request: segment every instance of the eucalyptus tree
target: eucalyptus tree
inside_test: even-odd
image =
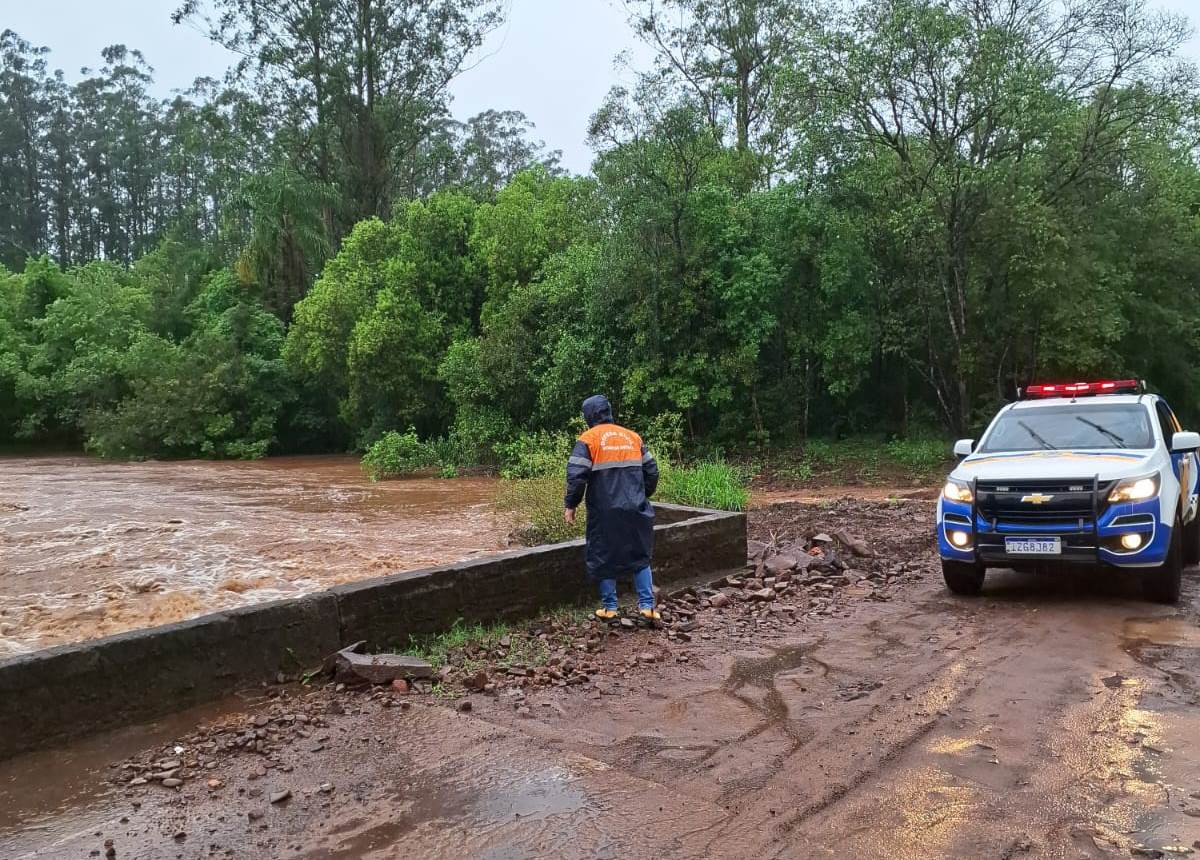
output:
[[[47,49],[35,47],[9,29],[0,34],[0,262],[19,267],[27,258],[38,254],[45,245],[46,214],[43,200],[41,141],[45,133],[48,83],[46,58]]]
[[[295,170],[342,190],[339,210],[325,213],[329,229],[336,239],[361,218],[389,216],[396,195],[399,167],[413,156],[444,115],[448,84],[463,71],[486,35],[501,22],[501,0],[187,0],[173,15],[177,22],[192,22],[220,44],[242,56],[234,73],[250,78],[280,121],[280,135]]]
[[[652,73],[682,88],[701,108],[712,130],[723,137],[729,136],[738,152],[762,159],[754,174],[756,178],[770,180],[787,148],[786,124],[779,122],[777,91],[782,71],[792,65],[804,47],[815,16],[815,6],[803,0],[625,0],[634,30],[656,54],[656,66]]]
[[[520,172],[537,166],[555,175],[560,172],[561,151],[547,149],[545,143],[533,137],[534,125],[522,112],[514,110],[492,110],[488,109],[460,123],[447,115],[432,125],[430,132],[407,161],[398,166],[398,189],[402,196],[412,199],[425,198],[439,190],[457,187],[480,199],[491,199]]]

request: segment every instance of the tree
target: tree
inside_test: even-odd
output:
[[[754,168],[756,178],[770,179],[776,169],[776,158],[784,152],[784,127],[775,115],[780,72],[803,48],[805,31],[811,24],[808,4],[794,0],[630,0],[631,26],[657,54],[658,62],[654,75],[677,86],[698,104],[714,133],[721,138],[730,135],[739,154],[761,158],[761,165]]]
[[[459,185],[481,197],[493,197],[518,174],[538,165],[551,175],[559,174],[560,151],[547,151],[544,142],[529,139],[534,126],[521,112],[487,110],[470,118],[463,127],[460,149],[463,166]]]
[[[437,381],[437,366],[453,332],[470,332],[479,313],[480,286],[466,248],[474,220],[474,202],[460,194],[446,193],[407,206],[388,224],[374,218],[359,224],[328,264],[308,295],[297,305],[283,355],[293,369],[330,400],[340,422],[361,445],[369,444],[385,432],[413,426],[426,433],[443,429],[447,422],[444,396]]]
[[[185,456],[255,458],[264,456],[275,442],[279,415],[291,396],[286,370],[280,355],[283,343],[283,327],[279,320],[250,301],[231,271],[213,274],[188,310],[194,324],[191,334],[180,343],[149,332],[140,333],[123,355],[123,368],[128,394],[84,416],[89,447],[106,456]]]
[[[287,167],[279,167],[263,175],[249,178],[243,186],[241,202],[249,214],[249,237],[238,261],[238,267],[245,280],[256,285],[267,307],[285,322],[290,321],[294,306],[306,293],[314,275],[324,263],[331,250],[329,238],[321,218],[321,212],[333,203],[335,193],[332,187],[316,184]]]
[[[26,258],[37,256],[45,247],[46,216],[42,194],[42,159],[39,146],[43,135],[47,109],[46,49],[33,47],[11,30],[4,30],[0,35],[0,262],[20,268]]]
[[[887,228],[907,249],[904,269],[893,276],[904,282],[903,299],[926,320],[918,350],[906,345],[903,355],[928,383],[948,425],[961,430],[971,421],[971,381],[983,371],[980,326],[986,298],[1003,287],[1003,270],[985,267],[983,236],[989,213],[1040,206],[1055,207],[1067,191],[1094,176],[1126,148],[1135,129],[1171,114],[1195,89],[1194,70],[1171,61],[1187,31],[1181,18],[1147,12],[1143,0],[1110,0],[1061,8],[1050,0],[877,0],[858,7],[828,30],[811,69],[797,77],[816,82],[826,109],[812,116],[809,137],[822,139],[827,160],[882,158],[891,160],[894,183],[869,189],[880,211],[893,213]]]
[[[443,115],[447,86],[465,67],[469,56],[501,19],[499,0],[213,0],[188,0],[174,13],[174,21],[197,21],[214,41],[244,56],[236,71],[253,76],[261,97],[272,106],[282,125],[280,132],[293,168],[321,183],[337,185],[343,192],[340,210],[325,214],[333,238],[362,218],[389,216],[397,189],[398,168],[411,158]]]

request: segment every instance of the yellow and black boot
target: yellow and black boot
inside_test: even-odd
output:
[[[602,608],[596,610],[593,617],[598,622],[613,625],[619,624],[620,619],[618,610]]]
[[[661,613],[655,608],[642,608],[638,610],[638,622],[643,625],[649,627],[656,628],[661,626]]]

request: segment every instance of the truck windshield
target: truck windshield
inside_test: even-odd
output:
[[[1141,404],[1128,404],[1051,406],[1010,410],[1001,416],[978,450],[982,452],[998,452],[1040,450],[1079,450],[1121,448],[1146,449],[1154,446],[1152,431],[1147,410]]]

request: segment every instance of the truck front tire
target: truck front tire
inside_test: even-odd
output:
[[[1155,602],[1171,604],[1177,603],[1180,597],[1184,547],[1187,530],[1177,518],[1173,529],[1167,557],[1161,566],[1147,571],[1143,583],[1143,590],[1146,598]]]
[[[943,576],[947,588],[953,593],[961,595],[978,595],[982,588],[985,577],[985,569],[979,565],[970,563],[943,559],[941,563]]]

